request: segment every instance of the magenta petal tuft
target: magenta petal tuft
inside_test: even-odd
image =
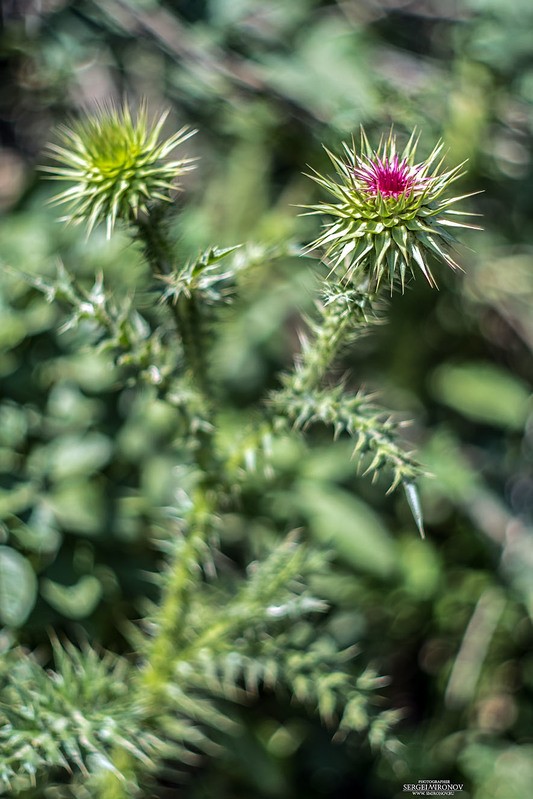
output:
[[[354,177],[362,184],[361,188],[373,195],[379,194],[385,197],[397,198],[403,195],[409,195],[415,190],[424,190],[427,180],[421,173],[421,169],[409,164],[406,159],[400,161],[396,154],[390,158],[386,157],[382,159],[377,156],[372,160],[364,161],[358,158],[359,166],[354,171]]]

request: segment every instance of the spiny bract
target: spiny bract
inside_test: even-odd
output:
[[[407,269],[414,273],[414,267],[418,266],[431,286],[437,285],[428,264],[428,255],[435,255],[453,269],[460,268],[449,251],[456,240],[447,228],[460,227],[478,228],[456,220],[457,215],[473,216],[450,207],[471,194],[446,199],[443,195],[451,184],[463,175],[463,163],[448,171],[441,171],[443,143],[439,142],[425,161],[414,163],[418,139],[413,133],[401,154],[397,153],[395,136],[391,132],[375,151],[371,149],[366,135],[362,129],[360,154],[354,145],[343,144],[344,159],[326,150],[341,181],[325,177],[314,170],[310,177],[331,194],[337,202],[325,202],[310,206],[311,212],[333,216],[333,221],[326,223],[320,236],[308,248],[326,247],[325,257],[331,262],[333,270],[343,269],[345,280],[351,281],[357,273],[368,271],[372,285],[376,290],[386,274],[391,286],[399,276],[403,291]]]
[[[167,155],[196,132],[185,127],[160,143],[159,136],[169,111],[163,113],[156,122],[149,122],[146,104],[142,104],[134,118],[126,104],[121,107],[109,106],[101,108],[93,115],[70,126],[60,126],[59,131],[60,144],[52,143],[47,146],[50,154],[60,166],[41,167],[54,179],[71,181],[75,184],[52,199],[53,204],[69,203],[71,209],[62,220],[76,224],[87,223],[89,233],[97,223],[105,220],[108,238],[118,219],[128,220],[137,218],[139,212],[147,212],[147,204],[154,201],[169,201],[168,191],[176,188],[176,181],[182,173],[192,168],[192,159],[166,161]]]

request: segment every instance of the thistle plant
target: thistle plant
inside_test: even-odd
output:
[[[316,423],[353,438],[356,461],[375,476],[388,474],[391,490],[402,484],[421,534],[423,519],[415,481],[423,469],[402,445],[398,422],[361,390],[351,393],[345,381],[335,384],[330,375],[339,354],[383,316],[379,293],[385,283],[404,286],[407,270],[418,265],[431,285],[435,283],[427,261],[435,254],[452,269],[457,265],[450,254],[453,199],[445,199],[445,190],[460,176],[462,166],[442,172],[439,144],[424,163],[414,163],[416,144],[413,137],[399,156],[392,133],[376,152],[371,151],[363,133],[361,154],[345,145],[345,158],[330,155],[341,182],[315,174],[314,179],[338,201],[313,205],[313,212],[333,217],[312,246],[332,269],[321,282],[314,315],[308,318],[294,366],[279,377],[279,387],[264,398],[236,437],[224,438],[222,415],[210,366],[218,311],[239,291],[241,273],[258,260],[246,256],[246,248],[213,248],[184,263],[167,233],[162,211],[179,176],[192,165],[190,159],[165,160],[192,133],[184,128],[160,144],[164,115],[151,126],[143,106],[135,118],[127,107],[109,108],[60,131],[61,144],[49,146],[59,165],[48,168],[53,178],[75,182],[55,199],[71,206],[66,220],[92,228],[101,221],[110,236],[119,219],[140,242],[153,274],[153,291],[159,296],[160,324],[154,327],[130,304],[108,296],[100,275],[91,291],[84,289],[63,269],[54,281],[33,278],[33,285],[68,310],[67,330],[89,319],[95,331],[94,345],[112,352],[125,384],[155,391],[184,420],[177,448],[184,463],[183,497],[166,515],[165,566],[155,577],[161,598],[131,632],[133,655],[99,654],[94,647],[55,644],[53,669],[45,672],[33,657],[13,649],[0,676],[0,785],[14,795],[34,783],[70,773],[73,796],[103,799],[126,799],[146,795],[162,762],[189,767],[214,753],[236,723],[220,700],[251,700],[258,690],[283,690],[318,713],[342,737],[350,733],[365,735],[372,745],[394,752],[394,739],[389,729],[396,715],[375,706],[374,693],[384,682],[370,669],[354,670],[350,650],[338,651],[321,624],[328,605],[309,588],[312,576],[329,570],[328,555],[295,533],[268,545],[259,560],[228,576],[213,570],[226,515],[235,510],[253,472],[265,491],[276,470],[271,457],[272,441],[283,434],[305,443],[309,429]]]

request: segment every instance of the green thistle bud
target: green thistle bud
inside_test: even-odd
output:
[[[149,123],[146,105],[142,104],[134,118],[126,105],[119,108],[113,106],[101,108],[97,113],[70,126],[61,126],[59,130],[60,144],[48,144],[48,151],[60,166],[42,167],[53,179],[71,181],[75,184],[52,199],[53,205],[68,203],[70,211],[62,220],[75,224],[86,223],[89,233],[98,222],[105,221],[109,238],[118,218],[126,221],[136,218],[140,212],[147,213],[149,203],[156,201],[170,202],[168,191],[177,188],[176,181],[182,173],[191,169],[192,159],[167,161],[168,154],[196,132],[187,128],[183,128],[163,142],[159,142],[159,136],[168,112],[163,113],[155,123]]]
[[[333,218],[309,248],[326,247],[325,256],[335,270],[342,268],[348,281],[362,272],[368,273],[372,285],[377,288],[386,274],[392,287],[398,275],[403,291],[407,270],[414,272],[418,266],[431,286],[437,285],[428,264],[429,256],[436,256],[453,269],[460,268],[450,253],[456,241],[449,228],[479,228],[456,220],[457,215],[475,216],[450,207],[469,195],[446,198],[445,194],[450,185],[463,175],[463,163],[448,171],[443,171],[442,142],[438,143],[425,161],[414,163],[418,140],[413,133],[401,155],[397,155],[395,138],[391,132],[386,140],[381,142],[377,152],[371,149],[365,134],[362,129],[360,155],[354,145],[343,144],[345,158],[340,158],[326,150],[341,181],[325,177],[316,172],[309,176],[332,195],[336,201],[309,206],[311,213],[325,214]]]

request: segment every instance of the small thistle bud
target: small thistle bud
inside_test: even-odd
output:
[[[157,201],[169,202],[168,190],[177,188],[176,181],[182,173],[191,169],[192,159],[167,161],[168,154],[196,132],[184,127],[162,143],[158,139],[168,112],[163,113],[152,125],[149,121],[146,107],[143,103],[134,118],[126,104],[120,108],[112,106],[101,108],[97,113],[70,126],[61,126],[59,130],[60,144],[48,144],[48,151],[60,166],[42,167],[53,179],[71,181],[74,185],[53,198],[51,202],[56,205],[67,203],[71,207],[63,220],[75,224],[86,223],[89,233],[98,222],[105,221],[108,238],[118,219],[127,220],[136,219],[139,213],[148,211],[148,204]]]
[[[331,194],[337,201],[309,206],[312,213],[325,214],[333,218],[309,248],[326,247],[325,257],[331,261],[334,271],[342,267],[349,282],[362,271],[368,273],[373,287],[377,289],[386,275],[392,289],[395,279],[399,277],[403,291],[407,270],[414,272],[418,266],[431,286],[436,284],[429,266],[429,256],[436,256],[453,269],[460,268],[452,256],[451,249],[456,241],[449,228],[480,228],[455,220],[457,215],[474,216],[452,209],[453,205],[469,195],[446,198],[445,193],[452,183],[463,175],[463,163],[448,171],[443,171],[442,142],[438,143],[425,161],[414,163],[418,140],[413,133],[401,155],[396,152],[396,141],[392,131],[376,152],[371,149],[365,134],[362,129],[360,155],[354,145],[343,144],[345,158],[340,158],[326,150],[341,180],[330,179],[316,172],[309,176]]]

